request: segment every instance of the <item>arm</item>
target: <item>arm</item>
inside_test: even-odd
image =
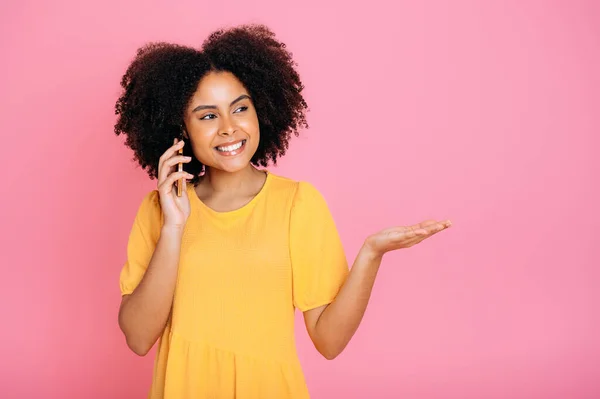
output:
[[[416,244],[451,225],[449,221],[443,222],[427,221],[414,226],[388,229],[369,237],[359,252],[347,278],[333,302],[327,305],[306,311],[304,315],[307,330],[317,350],[327,359],[333,359],[342,352],[356,331],[364,315],[379,268],[384,254],[389,251],[402,248],[407,248]]]
[[[146,355],[164,330],[171,310],[177,275],[182,235],[182,230],[178,228],[163,227],[156,247],[144,276],[132,294],[123,296],[119,312],[119,326],[125,335],[127,344],[133,352],[141,356]]]
[[[128,246],[128,253],[134,263],[142,264],[144,269],[143,276],[131,294],[123,296],[118,317],[119,325],[126,338],[127,344],[133,352],[141,356],[146,355],[164,330],[170,314],[175,290],[182,239],[186,222],[191,212],[188,195],[177,196],[174,184],[177,179],[183,179],[183,192],[186,193],[187,179],[194,178],[191,174],[184,172],[175,172],[175,166],[178,162],[187,163],[191,158],[177,155],[178,151],[184,146],[184,142],[175,140],[173,146],[166,150],[159,160],[158,185],[158,199],[160,203],[160,211],[155,197],[148,196],[149,202],[142,205],[142,209],[137,213],[145,216],[141,219],[147,219],[149,213],[156,216],[161,211],[164,217],[155,247],[151,247],[144,238],[142,223],[134,225]],[[138,248],[143,246],[145,255],[139,259]]]
[[[345,282],[335,299],[331,304],[323,306],[304,312],[305,323],[310,337],[318,351],[327,359],[333,359],[342,352],[356,331],[364,315],[382,258],[371,253],[363,248],[359,253]]]

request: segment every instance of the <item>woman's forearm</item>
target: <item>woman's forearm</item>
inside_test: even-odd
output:
[[[334,301],[318,313],[307,314],[311,320],[309,332],[317,348],[325,357],[330,359],[336,357],[346,346],[360,324],[369,300],[376,276],[380,266],[383,255],[387,252],[405,248],[409,248],[417,244],[439,232],[449,228],[452,224],[449,219],[445,221],[428,220],[411,226],[400,226],[386,229],[370,236],[366,240],[353,265],[351,272]]]
[[[327,359],[333,359],[342,352],[356,331],[362,319],[369,301],[374,283],[383,257],[375,254],[364,245],[356,258],[344,284],[333,302],[327,306],[320,316],[315,327],[316,346]]]
[[[177,277],[182,235],[182,229],[163,227],[154,252],[143,278],[132,294],[124,296],[119,313],[119,325],[126,337],[127,343],[131,350],[141,356],[146,355],[162,333],[168,320],[171,310]]]

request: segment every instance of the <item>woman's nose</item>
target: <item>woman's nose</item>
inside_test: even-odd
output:
[[[219,134],[223,136],[228,136],[232,135],[234,131],[234,127],[232,123],[231,122],[230,118],[226,117],[221,118],[222,123],[220,127]]]

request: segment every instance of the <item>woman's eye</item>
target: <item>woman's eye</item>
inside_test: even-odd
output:
[[[217,116],[216,115],[211,113],[211,114],[204,115],[201,119],[200,117],[201,120],[206,120],[213,119]]]
[[[246,106],[242,106],[238,108],[233,112],[235,113],[242,112],[248,109],[248,107]]]

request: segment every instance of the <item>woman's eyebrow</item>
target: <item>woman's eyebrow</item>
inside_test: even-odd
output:
[[[217,106],[213,105],[201,105],[195,108],[194,108],[192,112],[195,112],[207,109],[217,109]],[[236,99],[230,103],[230,107],[234,105],[236,103],[244,99],[250,99],[252,98],[248,95],[245,94],[241,95]]]

